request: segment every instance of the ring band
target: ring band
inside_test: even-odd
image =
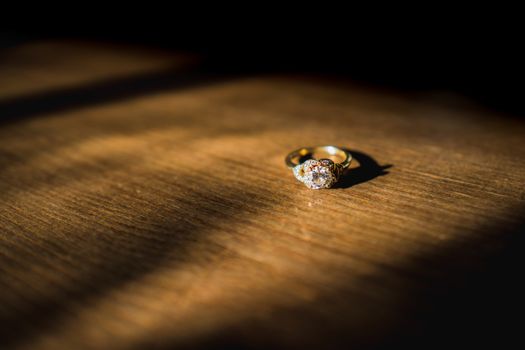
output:
[[[309,188],[314,189],[330,188],[337,182],[344,171],[350,165],[352,158],[351,154],[345,150],[341,148],[333,146],[321,146],[319,147],[304,147],[296,150],[288,154],[285,160],[286,165],[293,170],[295,177]]]

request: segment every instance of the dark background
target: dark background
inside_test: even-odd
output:
[[[246,12],[238,8],[214,10],[203,4],[193,9],[164,9],[131,15],[102,7],[79,7],[76,16],[61,15],[62,10],[34,13],[36,19],[17,20],[4,13],[5,20],[0,31],[0,41],[4,47],[28,40],[61,38],[132,44],[200,54],[205,56],[208,69],[229,73],[273,73],[278,72],[323,74],[370,85],[412,91],[446,91],[464,96],[488,108],[519,116],[525,115],[525,109],[521,102],[524,81],[522,20],[513,16],[520,13],[509,9],[502,13],[491,8],[481,13],[479,8],[469,8],[462,12],[457,7],[396,10],[391,12],[387,9],[381,14],[373,12],[363,13],[351,7],[327,9],[309,8],[307,15],[301,12],[305,8],[255,7]],[[198,10],[208,9],[206,15]]]

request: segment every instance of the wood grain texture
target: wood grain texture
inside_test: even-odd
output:
[[[216,76],[189,69],[193,61],[181,56],[130,48],[61,42],[42,42],[11,48],[0,55],[0,340],[3,348],[60,349],[212,348],[217,347],[258,348],[357,348],[405,344],[433,339],[428,345],[440,346],[454,334],[483,342],[492,327],[506,320],[489,318],[516,307],[520,290],[514,285],[521,259],[525,168],[525,126],[523,121],[472,106],[467,102],[434,93],[393,93],[314,77],[292,76]],[[341,145],[350,149],[357,160],[338,188],[313,192],[296,181],[284,164],[286,153],[298,147],[323,144]]]

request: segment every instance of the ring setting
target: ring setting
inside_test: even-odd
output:
[[[345,169],[349,166],[352,158],[349,152],[341,148],[330,146],[322,146],[320,147],[305,147],[292,152],[287,156],[285,161],[288,167],[292,169],[295,177],[307,187],[311,189],[322,189],[331,188],[340,178]]]

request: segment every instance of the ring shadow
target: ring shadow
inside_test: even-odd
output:
[[[359,163],[359,167],[347,169],[342,175],[338,182],[332,188],[348,188],[374,179],[377,177],[386,175],[390,172],[386,170],[392,167],[392,164],[381,165],[373,158],[365,153],[356,150],[342,149],[351,154],[354,160]]]

